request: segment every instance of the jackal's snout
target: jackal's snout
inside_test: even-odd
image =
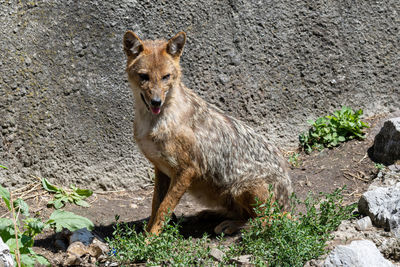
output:
[[[153,114],[159,114],[161,112],[162,100],[161,101],[160,97],[156,96],[154,97],[150,100],[150,108]]]
[[[159,108],[161,106],[162,102],[160,98],[158,97],[154,97],[156,98],[151,99],[151,106],[155,108]]]

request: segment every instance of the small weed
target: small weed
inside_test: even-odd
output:
[[[112,257],[118,261],[123,266],[132,263],[146,263],[146,265],[159,265],[157,264],[172,266],[198,266],[211,265],[212,260],[208,259],[209,249],[209,240],[205,234],[202,239],[195,240],[192,238],[185,239],[179,232],[179,224],[170,224],[170,219],[166,218],[162,233],[158,236],[152,236],[144,232],[138,233],[126,224],[122,224],[117,221],[113,235],[113,239],[107,239],[112,252]]]
[[[300,160],[299,158],[300,154],[295,152],[293,152],[289,157],[288,161],[292,166],[296,167],[300,166]]]
[[[19,198],[13,200],[12,195],[8,190],[1,186],[0,187],[0,194],[7,208],[11,213],[11,218],[0,218],[0,236],[4,242],[8,245],[15,262],[19,266],[36,266],[36,263],[47,266],[51,266],[47,259],[42,256],[35,253],[32,248],[34,243],[34,237],[43,232],[44,229],[51,227],[57,232],[61,231],[63,227],[73,231],[85,227],[92,230],[94,224],[88,219],[67,211],[57,210],[52,213],[47,221],[43,222],[41,219],[31,216],[29,212],[29,206],[23,199]]]
[[[339,143],[354,139],[355,138],[362,139],[366,138],[363,132],[363,128],[369,127],[368,124],[360,120],[360,118],[363,113],[362,108],[355,112],[350,107],[343,106],[341,110],[336,111],[331,115],[319,118],[315,121],[311,120],[307,122],[312,126],[307,133],[304,133],[299,136],[300,145],[308,154],[313,150],[321,150],[326,147],[328,148],[337,146]]]
[[[376,169],[380,171],[384,169],[385,167],[385,165],[380,163],[375,163],[375,165],[374,165]]]
[[[69,193],[66,189],[57,187],[53,185],[46,179],[42,177],[42,185],[44,189],[54,194],[55,192],[54,199],[47,204],[54,206],[55,209],[59,209],[63,207],[66,203],[70,202],[83,207],[89,207],[90,205],[84,199],[92,195],[94,193],[88,189],[81,189],[71,185],[71,189]]]

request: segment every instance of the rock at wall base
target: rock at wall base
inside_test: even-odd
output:
[[[338,266],[349,267],[375,267],[379,266],[382,267],[390,267],[394,266],[391,262],[385,259],[379,251],[373,242],[368,240],[358,240],[353,242],[349,245],[342,245],[338,246],[329,254],[324,263],[323,267],[334,267]]]

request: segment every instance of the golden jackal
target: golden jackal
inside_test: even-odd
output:
[[[169,40],[142,40],[133,32],[127,31],[123,37],[124,50],[127,56],[127,69],[128,79],[133,91],[135,102],[134,136],[138,145],[143,153],[155,167],[155,184],[151,216],[147,228],[148,232],[158,234],[162,228],[164,217],[169,210],[173,211],[184,193],[188,191],[208,206],[222,209],[230,220],[224,221],[215,228],[215,232],[230,234],[238,230],[251,217],[255,217],[254,206],[256,199],[263,201],[269,194],[269,185],[272,185],[275,201],[287,208],[292,189],[285,159],[280,155],[279,151],[264,138],[242,122],[224,114],[218,109],[208,104],[191,90],[185,87],[181,80],[180,58],[186,39],[186,34],[182,31]]]

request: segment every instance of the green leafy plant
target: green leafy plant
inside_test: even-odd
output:
[[[53,212],[48,220],[44,222],[40,219],[35,217],[31,217],[28,204],[20,198],[13,200],[12,196],[8,190],[1,186],[0,187],[0,194],[7,208],[11,213],[11,218],[0,218],[0,236],[4,242],[8,245],[15,262],[19,266],[35,266],[35,264],[41,264],[47,266],[51,266],[47,259],[42,256],[35,253],[32,248],[34,243],[35,236],[43,232],[43,230],[49,227],[55,229],[56,232],[60,231],[64,228],[74,231],[84,227],[91,230],[94,226],[92,222],[88,219],[70,212],[59,210]]]
[[[122,224],[117,221],[112,239],[106,239],[111,249],[112,257],[122,265],[127,266],[132,263],[146,263],[146,265],[155,265],[160,264],[168,266],[211,266],[212,260],[208,258],[209,250],[209,240],[205,234],[203,238],[195,240],[192,238],[185,239],[179,232],[179,225],[170,223],[169,217],[167,217],[162,231],[158,236],[150,235],[145,232],[136,232],[134,228],[130,227],[126,224]]]
[[[334,147],[343,142],[356,138],[361,139],[365,139],[365,133],[363,133],[363,129],[369,127],[368,124],[360,120],[363,113],[362,108],[355,112],[350,107],[343,106],[341,110],[337,110],[331,115],[319,118],[315,121],[311,120],[307,121],[311,126],[308,132],[304,133],[299,136],[300,146],[308,153],[315,149],[317,150],[321,150],[325,147],[329,148]]]
[[[7,167],[0,165],[0,168],[7,169],[9,169]]]
[[[348,219],[352,217],[352,212],[355,208],[355,204],[348,206],[342,206],[342,197],[341,193],[343,189],[338,189],[331,194],[320,194],[319,198],[315,198],[311,195],[308,195],[305,201],[301,203],[293,194],[292,199],[292,218],[283,213],[281,208],[276,203],[271,201],[272,194],[265,203],[259,205],[256,210],[258,217],[249,221],[251,226],[242,232],[242,240],[239,244],[232,247],[228,253],[228,258],[242,254],[249,254],[253,255],[252,262],[258,266],[302,266],[309,260],[316,258],[325,253],[326,241],[332,238],[330,233],[338,227],[342,220]],[[296,212],[297,205],[302,203],[306,206],[306,213],[301,213],[297,216],[293,216]],[[267,220],[267,226],[264,225]]]
[[[71,185],[71,189],[69,191],[65,189],[57,187],[49,182],[46,178],[42,178],[42,184],[44,189],[50,192],[55,194],[54,196],[54,200],[48,202],[48,204],[54,206],[55,209],[59,209],[63,207],[66,203],[70,202],[83,207],[90,207],[89,203],[84,200],[85,199],[93,194],[93,191],[86,189],[81,189]]]

